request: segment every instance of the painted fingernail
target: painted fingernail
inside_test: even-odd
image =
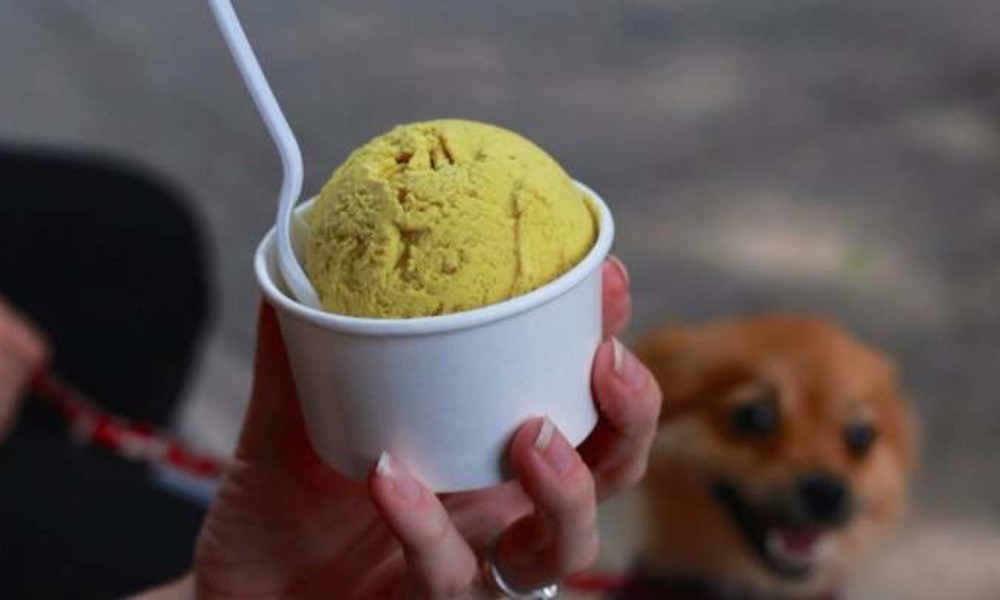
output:
[[[640,387],[645,383],[646,373],[642,363],[616,338],[612,338],[613,350],[613,371],[627,386],[634,389]]]
[[[534,448],[548,465],[558,474],[566,473],[573,465],[573,449],[561,434],[557,432],[554,425],[550,419],[545,418],[534,441]]]
[[[609,255],[608,260],[616,269],[619,273],[626,285],[630,284],[630,276],[628,271],[625,265],[618,257],[614,255]]]
[[[406,469],[392,458],[388,451],[383,451],[377,460],[375,471],[377,476],[386,478],[391,482],[393,491],[399,499],[405,502],[412,502],[420,495],[420,488],[416,481],[411,477]]]

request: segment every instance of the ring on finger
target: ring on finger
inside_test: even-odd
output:
[[[551,600],[559,597],[562,587],[556,583],[526,591],[515,590],[505,579],[496,562],[495,550],[496,544],[491,542],[484,553],[482,563],[483,575],[491,591],[495,592],[503,598],[514,600]]]

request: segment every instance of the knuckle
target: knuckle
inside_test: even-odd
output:
[[[648,466],[648,456],[643,454],[624,468],[620,470],[615,478],[615,487],[622,490],[632,488],[638,485],[644,479]]]
[[[649,459],[648,453],[643,452],[626,463],[614,466],[602,471],[599,475],[600,481],[600,497],[604,498],[637,487],[645,477],[648,469]]]
[[[444,511],[436,511],[432,517],[430,517],[420,543],[424,546],[432,548],[438,547],[445,542],[451,533],[452,525],[448,516]]]
[[[560,509],[574,513],[585,511],[590,507],[594,505],[596,486],[593,476],[588,469],[580,468],[567,482],[563,489]]]
[[[647,375],[645,384],[638,389],[623,389],[615,384],[609,383],[610,388],[604,392],[601,401],[602,410],[615,426],[621,436],[628,439],[642,438],[653,433],[657,428],[662,406],[662,396],[652,375]]]
[[[647,378],[647,384],[631,398],[627,401],[629,406],[627,411],[630,423],[628,428],[632,435],[639,436],[655,430],[658,425],[662,404],[662,395],[654,378],[650,374]]]

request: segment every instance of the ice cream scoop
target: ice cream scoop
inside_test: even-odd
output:
[[[597,228],[593,208],[560,165],[538,146],[516,133],[486,123],[448,119],[401,125],[361,146],[337,169],[316,200],[306,220],[310,229],[304,265],[326,311],[359,317],[402,318],[434,316],[478,308],[527,293],[565,273],[583,258],[595,241]]]

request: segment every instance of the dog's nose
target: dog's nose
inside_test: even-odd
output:
[[[850,490],[841,478],[822,472],[814,472],[802,476],[798,482],[798,494],[812,520],[822,525],[838,525],[844,523],[850,516],[852,500]]]

